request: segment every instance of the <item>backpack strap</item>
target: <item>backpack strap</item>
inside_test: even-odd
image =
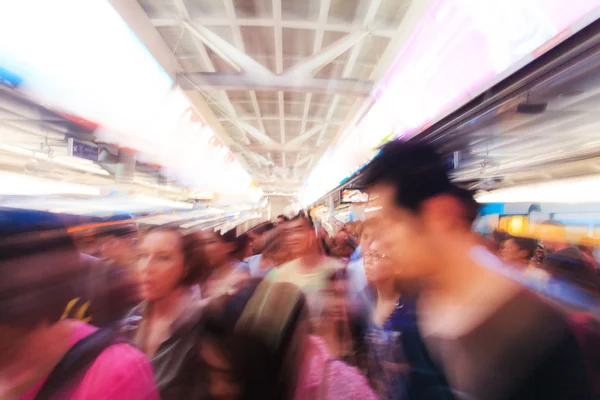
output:
[[[117,343],[116,334],[113,330],[107,329],[98,329],[97,331],[80,340],[68,350],[52,371],[37,394],[34,400],[50,400],[67,389],[75,382],[81,378],[87,369],[106,348],[113,344]]]

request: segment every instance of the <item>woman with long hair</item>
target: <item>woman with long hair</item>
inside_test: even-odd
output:
[[[163,399],[173,399],[186,398],[188,386],[192,384],[185,378],[190,375],[186,363],[195,341],[194,328],[199,317],[202,305],[194,287],[202,275],[206,265],[201,253],[199,253],[193,237],[184,235],[177,229],[159,227],[143,234],[139,243],[138,266],[140,275],[142,303],[135,308],[126,319],[122,327],[122,332],[127,335],[138,348],[151,358],[158,386]]]

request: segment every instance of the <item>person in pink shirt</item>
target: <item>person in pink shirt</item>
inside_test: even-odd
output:
[[[60,221],[51,216],[42,215],[29,218],[0,210],[0,398],[24,400],[67,400],[102,399],[153,400],[159,398],[150,362],[141,352],[121,341],[108,329],[99,329],[80,321],[62,318],[65,305],[76,294],[76,286],[73,277],[80,266],[79,253]]]

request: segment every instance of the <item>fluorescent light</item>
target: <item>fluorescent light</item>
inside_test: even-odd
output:
[[[476,200],[480,203],[540,203],[544,202],[559,203],[589,203],[600,202],[600,176],[593,176],[589,177],[554,181],[536,184],[519,186],[495,190],[487,193],[483,193],[476,196]]]
[[[172,200],[164,199],[156,197],[150,197],[142,195],[134,197],[133,201],[147,205],[176,209],[193,209],[193,204],[189,203],[173,201]]]
[[[77,195],[83,195],[96,196],[100,195],[100,189],[96,187],[85,185],[56,181],[40,179],[25,175],[17,174],[2,173],[0,176],[0,195],[29,195],[33,196],[66,194]]]
[[[219,216],[206,219],[202,219],[200,220],[187,223],[180,226],[181,228],[186,229],[202,224],[207,222],[211,222],[219,220],[226,217],[225,215],[221,215]]]
[[[26,149],[16,146],[8,144],[0,143],[0,150],[2,150],[17,154],[19,154],[27,156],[33,156],[34,152],[30,150]]]
[[[64,166],[82,171],[107,176],[111,174],[91,161],[92,165],[87,165],[78,160],[76,157],[62,157],[52,158],[42,153],[36,153],[36,158],[41,158],[55,163]]]

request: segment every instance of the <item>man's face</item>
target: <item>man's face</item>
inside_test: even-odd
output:
[[[316,237],[315,233],[306,220],[302,218],[290,221],[283,225],[284,227],[283,231],[285,236],[285,242],[287,247],[294,257],[299,257],[307,254],[314,248]]]
[[[263,252],[264,248],[264,240],[262,240],[261,236],[254,232],[249,232],[248,235],[250,246],[252,249],[254,254],[260,254]]]
[[[131,235],[115,236],[108,237],[104,242],[102,246],[102,256],[105,258],[119,263],[126,264],[131,260],[133,246],[136,238],[134,234],[129,234]]]
[[[398,206],[395,202],[395,188],[388,185],[376,185],[369,190],[370,198],[375,198],[372,205],[381,208],[368,217],[373,217],[373,225],[370,230],[371,234],[370,241],[377,240],[386,250],[386,256],[394,266],[396,277],[400,279],[412,279],[432,274],[439,265],[439,261],[436,259],[435,244],[428,230],[424,219],[420,214],[416,214],[407,209]]]

